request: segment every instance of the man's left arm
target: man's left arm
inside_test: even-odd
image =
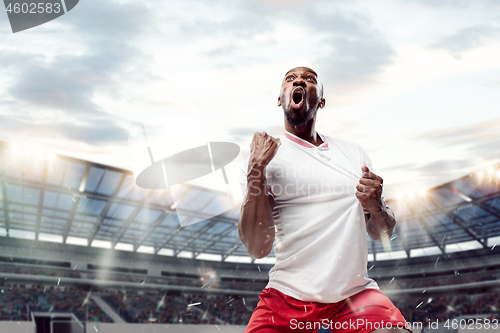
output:
[[[396,220],[394,214],[381,200],[383,179],[369,170],[368,166],[362,166],[362,175],[356,187],[356,196],[365,210],[369,210],[369,214],[365,214],[366,228],[369,235],[372,239],[384,242],[388,240],[392,235],[393,230],[396,224]]]

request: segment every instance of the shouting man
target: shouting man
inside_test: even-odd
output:
[[[315,332],[321,327],[337,332],[408,332],[410,328],[400,312],[380,290],[376,282],[367,276],[367,249],[366,232],[373,240],[386,241],[391,237],[396,221],[394,215],[385,203],[382,194],[382,178],[372,172],[371,162],[365,151],[355,143],[325,136],[315,132],[317,111],[324,108],[323,88],[315,71],[305,67],[299,67],[286,72],[277,105],[283,107],[285,128],[283,142],[263,132],[256,132],[251,143],[249,160],[241,171],[241,183],[244,195],[239,224],[239,235],[249,254],[255,258],[263,258],[269,254],[276,238],[275,254],[276,263],[269,273],[269,280],[245,332]]]

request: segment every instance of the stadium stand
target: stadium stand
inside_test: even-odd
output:
[[[128,171],[62,156],[47,157],[35,163],[27,157],[13,159],[9,145],[0,144],[0,273],[1,303],[0,322],[29,322],[34,312],[74,313],[83,323],[104,323],[206,325],[244,327],[258,301],[258,294],[265,287],[273,259],[254,260],[248,256],[238,237],[237,230],[239,207],[205,221],[181,228],[169,195],[135,188],[133,175]],[[500,173],[497,165],[410,197],[396,198],[389,202],[398,219],[398,227],[390,241],[384,244],[368,240],[368,272],[410,321],[426,323],[470,316],[498,320],[500,293],[500,200]],[[187,214],[202,215],[221,193],[212,193],[202,188],[186,187],[186,193],[193,194],[193,210]]]
[[[500,309],[500,292],[496,292],[489,294],[459,295],[438,295],[434,297],[430,295],[422,296],[417,299],[418,303],[415,307],[415,298],[410,298],[396,299],[394,303],[404,315],[406,319],[412,322],[420,322],[427,324],[432,321],[446,322],[446,320],[451,319],[465,317],[469,315],[485,315],[490,320],[499,320],[500,316],[499,307]]]
[[[1,308],[0,315],[0,320],[19,321],[30,320],[30,312],[74,313],[82,322],[90,321],[103,322],[113,322],[90,298],[90,293],[80,290],[69,288],[58,288],[51,286],[28,286],[20,285],[15,287],[5,287],[0,290],[2,296],[0,299]]]
[[[34,268],[32,275],[27,267],[23,267],[22,274],[2,273],[2,277],[8,274],[10,282],[4,283],[4,294],[3,301],[6,305],[2,314],[2,320],[29,320],[28,311],[48,311],[52,307],[59,312],[72,311],[82,320],[107,322],[111,320],[92,301],[89,294],[99,295],[128,323],[215,324],[245,325],[257,301],[257,295],[264,282],[249,296],[241,296],[240,293],[249,293],[248,285],[255,284],[255,279],[235,278],[220,278],[222,286],[226,284],[225,288],[201,288],[200,284],[193,287],[190,282],[183,285],[180,280],[169,281],[173,276],[157,278],[145,276],[140,272],[131,274],[125,280],[131,282],[130,286],[121,287],[122,290],[117,290],[117,285],[93,285],[96,270],[79,270],[80,277],[62,279],[66,285],[79,282],[72,286],[61,289],[41,284],[29,287],[15,283],[17,275],[28,276],[34,281],[46,276],[41,268]],[[499,295],[500,274],[499,270],[500,248],[487,251],[479,250],[457,253],[436,265],[436,257],[423,257],[411,259],[379,262],[371,271],[383,290],[389,295],[409,320],[423,322],[456,318],[466,315],[486,314],[491,318],[497,318],[499,306]],[[59,279],[55,272],[47,268],[54,280]],[[202,262],[192,260],[191,266],[195,267]],[[0,265],[8,268],[13,271],[9,265]]]
[[[119,314],[123,315],[127,322],[134,323],[146,323],[150,322],[159,323],[210,324],[219,324],[246,325],[256,304],[255,302],[249,303],[244,298],[238,297],[223,297],[219,296],[211,297],[204,295],[172,296],[163,295],[156,293],[147,293],[140,295],[132,295],[120,292],[116,293],[110,293],[102,298],[112,305]]]

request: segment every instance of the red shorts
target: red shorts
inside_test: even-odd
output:
[[[305,302],[286,295],[273,288],[266,288],[259,296],[261,300],[254,311],[244,333],[299,332],[315,332],[319,329],[328,329],[333,332],[354,333],[367,333],[382,328],[405,328],[411,332],[410,326],[405,320],[401,313],[385,295],[379,289],[366,289],[348,298],[337,303],[327,303]]]

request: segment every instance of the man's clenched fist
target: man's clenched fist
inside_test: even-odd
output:
[[[373,173],[365,166],[361,167],[363,173],[356,187],[357,190],[355,195],[359,200],[364,208],[371,212],[378,212],[383,210],[381,203],[382,185],[383,179],[377,175]]]
[[[274,138],[265,132],[255,132],[251,144],[250,149],[250,153],[249,166],[254,165],[258,167],[266,167],[271,161],[277,153],[278,149],[281,144],[280,138]]]

